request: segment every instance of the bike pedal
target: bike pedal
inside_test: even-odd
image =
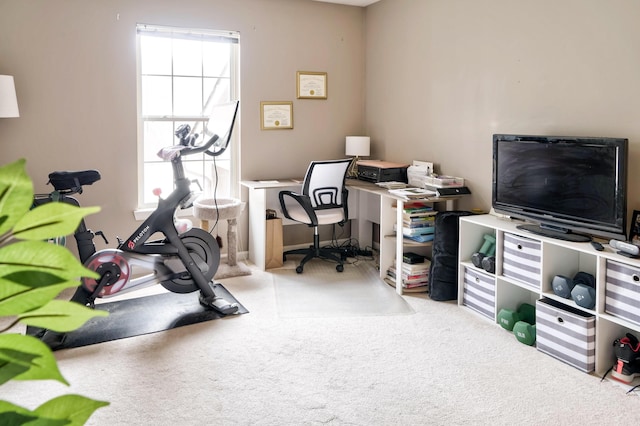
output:
[[[224,315],[228,315],[238,313],[239,307],[237,303],[230,303],[225,299],[221,297],[215,297],[211,300],[208,300],[200,294],[199,299],[200,304],[206,308],[214,310]]]

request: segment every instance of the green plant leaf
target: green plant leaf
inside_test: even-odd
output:
[[[24,372],[12,378],[16,380],[55,380],[68,386],[68,383],[61,374],[57,366],[57,364],[52,352],[48,346],[36,338],[28,335],[12,334],[0,334],[0,348],[6,356],[9,353],[15,357],[20,356],[20,362],[15,362],[19,365],[23,365],[28,362],[29,369]],[[5,365],[0,373],[0,377],[5,374],[4,369],[13,368]],[[9,363],[14,365],[14,362]]]
[[[25,164],[25,160],[22,159],[7,165],[0,168],[0,235],[4,234],[12,228],[15,223],[29,210],[33,202],[33,186],[31,180],[26,173]]]
[[[0,278],[0,316],[6,316],[17,315],[35,309],[44,305],[55,298],[65,289],[79,286],[79,281],[75,280],[41,286],[35,285],[31,286],[27,286],[15,283],[11,281]],[[33,272],[32,276],[39,276]]]
[[[15,238],[26,240],[44,240],[74,233],[83,217],[100,211],[100,207],[90,207],[82,208],[61,202],[53,202],[40,205],[26,213],[14,226],[12,231]]]
[[[33,209],[33,185],[25,170],[25,160],[20,160],[0,168],[0,317],[8,317],[36,327],[59,332],[76,330],[90,318],[107,315],[106,311],[93,310],[79,304],[55,299],[63,289],[79,286],[79,277],[98,278],[98,274],[86,268],[64,247],[41,241],[72,234],[84,216],[99,211],[98,207],[82,208],[62,203],[49,203]],[[10,380],[55,380],[68,385],[58,368],[55,357],[47,345],[33,336],[17,334],[0,334],[0,385]],[[0,400],[0,425],[62,426],[66,424],[83,425],[95,410],[109,404],[77,395],[69,395],[53,399],[43,404],[34,411]]]
[[[7,426],[18,426],[28,424],[29,422],[38,418],[38,415],[25,408],[16,405],[9,402],[0,400],[0,424]]]
[[[107,317],[109,312],[96,309],[91,309],[74,302],[70,302],[59,300],[52,300],[43,307],[27,312],[20,314],[17,318],[23,323],[30,326],[44,328],[60,332],[66,332],[74,330],[80,327],[88,320],[95,317]]]
[[[10,380],[29,370],[34,363],[33,360],[39,356],[37,355],[6,348],[0,348],[0,385],[5,383]]]
[[[69,420],[71,426],[80,426],[84,424],[95,410],[102,407],[109,406],[108,402],[101,401],[90,399],[80,395],[69,394],[61,396],[53,399],[39,406],[34,412],[39,415],[47,418],[54,419]]]
[[[87,277],[97,278],[98,274],[85,268],[66,248],[40,241],[21,241],[0,248],[0,277],[5,277],[10,274],[17,272],[30,270],[46,272],[66,280],[75,279],[82,276]]]

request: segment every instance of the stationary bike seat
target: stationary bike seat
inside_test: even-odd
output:
[[[56,171],[49,174],[49,181],[57,191],[78,190],[85,185],[89,185],[101,179],[99,171],[95,170],[83,170],[81,171]]]

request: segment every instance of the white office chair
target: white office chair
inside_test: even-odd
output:
[[[340,249],[319,247],[319,240],[318,225],[343,224],[348,218],[348,209],[347,205],[348,191],[345,185],[345,178],[351,159],[338,160],[314,161],[310,163],[305,176],[301,194],[290,191],[282,191],[278,194],[284,217],[302,223],[314,228],[313,245],[308,248],[286,251],[283,255],[283,261],[289,255],[306,255],[296,268],[296,273],[302,273],[305,263],[315,257],[333,260],[338,263],[336,270],[341,273],[344,269]]]

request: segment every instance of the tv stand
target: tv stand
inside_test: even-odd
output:
[[[578,368],[578,360],[591,366],[587,368],[600,378],[616,361],[612,342],[629,332],[640,338],[640,259],[633,259],[619,255],[609,244],[603,244],[605,250],[597,251],[591,245],[533,235],[517,228],[520,224],[490,215],[473,215],[460,218],[459,239],[458,304],[494,324],[504,334],[498,315],[502,309],[517,310],[522,303],[536,305],[540,299],[552,300],[559,315],[554,316],[536,309],[537,335],[536,347],[540,351],[552,341],[557,350],[555,357]],[[552,283],[554,276],[574,277],[579,271],[591,274],[595,279],[595,305],[591,310],[579,305],[571,298],[563,298],[553,291]],[[476,267],[471,259],[483,244],[487,235],[495,236],[495,273]],[[500,353],[509,353],[510,348],[501,348]],[[585,321],[594,319],[596,324],[588,325]],[[515,337],[512,344],[519,345]],[[570,337],[565,333],[570,328]]]
[[[588,235],[573,233],[569,230],[565,228],[554,227],[542,225],[528,224],[523,224],[516,227],[518,229],[527,231],[535,234],[557,239],[574,242],[589,242],[593,239]]]

